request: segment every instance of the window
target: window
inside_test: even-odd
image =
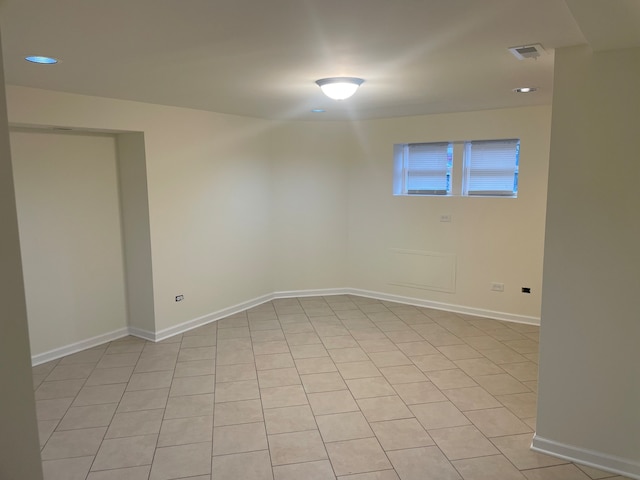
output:
[[[411,195],[446,195],[451,193],[452,143],[416,143],[402,145],[402,177],[399,190],[393,193]]]
[[[520,141],[514,140],[473,141],[465,143],[463,195],[512,196],[517,196],[518,182],[519,150]]]
[[[517,197],[520,142],[517,138],[504,140],[491,140],[398,144],[394,145],[394,178],[393,191],[394,195],[491,196]]]

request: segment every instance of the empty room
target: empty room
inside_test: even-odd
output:
[[[561,480],[640,479],[640,311],[635,296],[640,288],[637,131],[640,124],[640,2],[636,0],[502,0],[445,2],[433,0],[193,0],[87,1],[0,0],[2,87],[0,121],[2,319],[0,328],[0,480],[482,480]]]

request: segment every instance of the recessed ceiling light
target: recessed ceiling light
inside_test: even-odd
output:
[[[532,93],[538,90],[537,89],[536,87],[518,87],[520,88],[515,88],[513,91],[517,93]]]
[[[327,111],[321,108],[315,108],[310,111],[313,113],[323,113]]]
[[[58,62],[57,58],[42,56],[26,56],[25,60],[32,63],[41,64],[49,64],[47,65],[59,63]]]

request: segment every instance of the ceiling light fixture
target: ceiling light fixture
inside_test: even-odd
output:
[[[25,60],[32,63],[49,65],[58,63],[58,59],[52,57],[40,56],[26,56]]]
[[[327,78],[320,79],[315,82],[321,89],[326,96],[335,100],[343,100],[349,98],[356,92],[358,88],[364,81],[363,79],[354,77],[333,77]]]
[[[515,88],[513,91],[517,93],[532,93],[538,90],[537,89],[536,87],[518,87],[520,88]]]

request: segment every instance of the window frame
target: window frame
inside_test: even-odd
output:
[[[395,153],[396,171],[394,181],[394,194],[408,196],[451,196],[452,180],[453,146],[453,142],[444,141],[442,142],[417,142],[394,145]],[[412,147],[421,147],[419,146],[440,147],[444,147],[444,152],[446,156],[446,164],[443,170],[444,174],[441,178],[445,183],[445,189],[410,189],[410,177],[412,172],[429,172],[426,169],[420,170],[416,168],[410,168],[411,157],[410,152]],[[401,157],[400,180],[398,183],[398,167],[397,169],[398,156]],[[437,169],[431,170],[437,172]]]
[[[517,138],[496,138],[492,139],[484,139],[457,141],[438,141],[401,143],[393,145],[393,159],[394,163],[393,178],[393,196],[399,196],[418,197],[423,196],[427,197],[431,196],[436,197],[517,198],[519,191],[519,174],[521,146],[521,140]],[[473,143],[491,143],[494,142],[515,142],[515,154],[513,172],[513,190],[469,190],[471,170],[469,167],[470,153]],[[447,167],[446,171],[447,181],[446,191],[440,190],[408,190],[408,152],[411,145],[447,145]]]
[[[517,198],[518,192],[519,159],[520,149],[520,139],[514,138],[506,139],[477,140],[469,141],[465,141],[462,163],[463,167],[462,190],[462,195],[469,197],[498,197]],[[509,173],[508,177],[510,178],[513,186],[510,190],[471,189],[473,169],[471,165],[473,158],[473,143],[479,146],[493,144],[514,144],[514,150],[513,165],[501,168],[496,164],[493,169],[497,172],[501,171]]]

